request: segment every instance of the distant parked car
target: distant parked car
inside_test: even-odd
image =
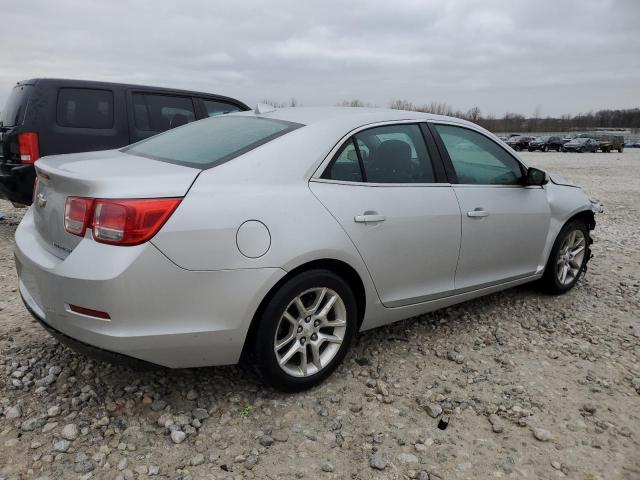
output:
[[[528,136],[516,136],[509,139],[506,143],[515,150],[518,151],[528,149],[529,143],[535,138]]]
[[[563,145],[562,150],[564,152],[568,152],[570,151],[582,153],[585,152],[591,152],[595,153],[599,148],[599,144],[597,140],[590,138],[578,137]]]
[[[78,80],[48,79],[32,79],[18,82],[11,93],[0,117],[0,196],[16,203],[31,205],[35,176],[34,163],[42,156],[119,148],[195,120],[221,114],[249,109],[245,104],[232,98],[206,93],[154,87]]]
[[[605,152],[609,152],[613,150],[618,150],[619,153],[622,153],[624,149],[624,137],[621,135],[615,135],[604,133],[596,133],[592,134],[582,134],[578,137],[585,138],[592,138],[598,141],[599,145],[599,149]]]
[[[536,138],[529,143],[528,150],[531,151],[539,150],[545,152],[548,150],[555,150],[559,152],[564,144],[560,136],[542,136]]]

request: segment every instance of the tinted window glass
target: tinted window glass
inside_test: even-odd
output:
[[[202,120],[175,130],[171,130],[135,144],[122,150],[129,153],[199,168],[208,168],[224,162],[249,151],[263,144],[302,126],[294,123],[262,118],[235,116],[219,116]]]
[[[27,104],[28,96],[33,86],[27,85],[16,85],[13,89],[4,107],[0,113],[0,122],[5,126],[13,126],[21,124],[23,119]]]
[[[460,127],[445,125],[435,125],[435,129],[439,133],[453,164],[459,183],[464,184],[482,184],[515,185],[520,183],[523,175],[520,165],[516,160],[497,144],[483,135],[474,131]]]
[[[113,127],[113,94],[111,90],[61,88],[58,93],[57,112],[57,122],[60,126],[83,128],[106,129]]]
[[[203,103],[208,116],[210,117],[238,111],[242,110],[237,106],[227,103],[216,101],[203,99]]]
[[[352,138],[342,146],[342,147],[335,159],[324,173],[322,178],[345,181],[361,182],[363,180],[356,150]]]
[[[434,183],[435,179],[432,164],[420,128],[413,124],[401,124],[373,128],[358,133],[356,137],[362,157],[366,182],[375,183]]]
[[[188,97],[183,97],[153,94],[144,94],[138,93],[133,95],[134,111],[134,119],[136,127],[140,130],[147,131],[161,132],[195,121],[195,114],[192,100]]]

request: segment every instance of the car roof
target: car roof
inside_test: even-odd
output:
[[[384,108],[340,107],[287,107],[264,113],[257,114],[253,111],[231,113],[231,115],[256,116],[297,123],[307,126],[337,122],[343,127],[349,127],[356,128],[360,126],[381,122],[406,120],[425,121],[442,121],[478,127],[470,122],[458,118],[413,111],[408,111]]]

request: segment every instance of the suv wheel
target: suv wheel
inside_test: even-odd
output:
[[[544,145],[541,147],[541,151],[544,152],[548,151],[547,150],[547,146],[545,145]]]
[[[330,375],[344,358],[355,335],[357,324],[357,309],[354,294],[346,281],[331,271],[318,269],[303,272],[287,281],[275,294],[263,312],[255,337],[254,349],[258,368],[267,383],[280,390],[291,392],[302,391],[320,383]]]
[[[551,251],[542,280],[542,286],[548,292],[554,294],[561,294],[565,293],[573,288],[582,274],[590,255],[589,242],[589,232],[587,226],[583,221],[575,220],[565,225],[559,234]]]
[[[623,153],[624,147],[619,147],[618,150],[619,153]]]

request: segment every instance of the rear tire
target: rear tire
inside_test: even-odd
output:
[[[589,238],[589,231],[587,226],[582,220],[575,220],[568,223],[563,227],[558,235],[550,253],[541,282],[541,285],[546,292],[552,294],[564,294],[573,288],[579,279],[590,257]]]
[[[358,323],[356,299],[348,283],[332,271],[321,269],[315,269],[300,273],[283,284],[270,300],[259,319],[259,323],[254,339],[254,351],[258,369],[267,383],[277,389],[288,392],[299,392],[310,388],[322,382],[334,371],[344,358],[355,335]]]
[[[619,147],[618,150],[619,153],[623,153],[624,147]]]
[[[547,150],[547,146],[542,146],[541,149],[542,152],[546,152]]]

